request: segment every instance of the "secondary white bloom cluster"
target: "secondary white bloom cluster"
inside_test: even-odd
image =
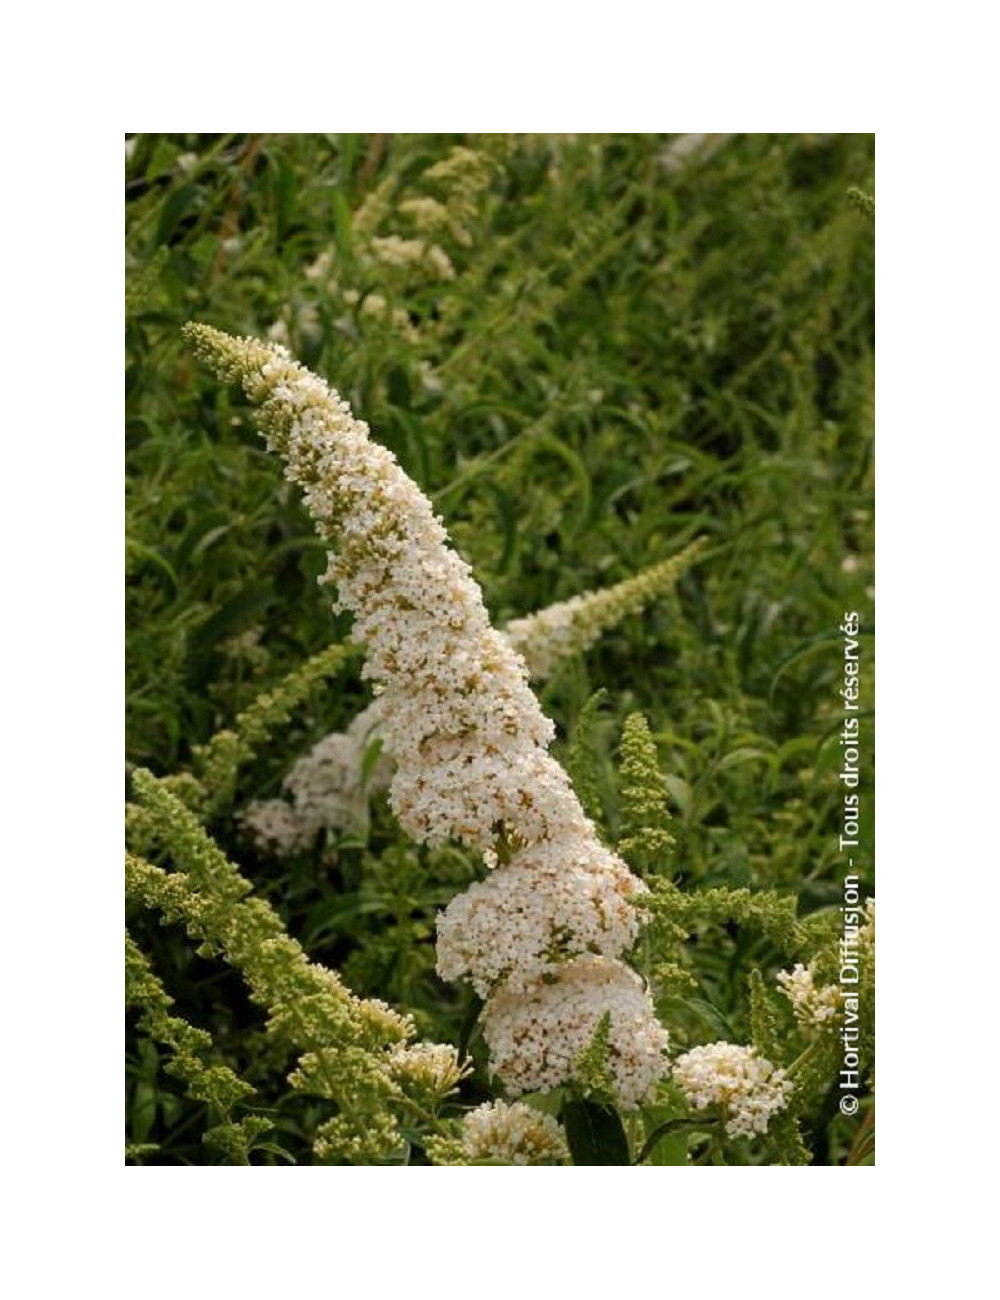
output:
[[[453,279],[455,275],[454,267],[449,256],[440,246],[423,239],[406,239],[396,235],[372,238],[370,245],[371,252],[377,261],[394,268],[416,268],[436,279],[445,281]]]
[[[556,1163],[568,1159],[569,1153],[562,1130],[555,1119],[524,1103],[516,1102],[512,1104],[497,1101],[487,1103],[468,1113],[463,1120],[461,1141],[463,1153],[468,1160],[497,1160],[516,1165],[535,1165]]]
[[[419,196],[402,201],[398,207],[398,211],[412,221],[418,231],[430,233],[445,231],[461,246],[468,247],[472,244],[471,234],[452,211],[444,204],[429,196]]]
[[[493,165],[484,155],[461,146],[451,150],[442,161],[427,169],[415,183],[427,191],[399,199],[397,195],[398,176],[391,172],[366,197],[352,217],[353,266],[357,272],[356,282],[369,288],[364,295],[355,287],[341,285],[333,271],[342,262],[335,249],[324,249],[304,271],[305,279],[345,310],[337,324],[349,331],[367,332],[372,327],[390,330],[412,346],[434,327],[432,319],[423,320],[419,332],[406,306],[411,290],[452,282],[458,274],[453,256],[472,246],[474,223],[482,197],[492,179]],[[289,343],[287,325],[281,323],[282,334],[273,336],[276,342]],[[431,373],[428,388],[438,382]]]
[[[489,185],[491,177],[491,163],[482,153],[464,146],[456,146],[443,158],[425,171],[424,179],[441,188],[448,196],[449,206],[468,215],[483,190]]]
[[[359,315],[390,323],[394,330],[411,342],[416,342],[418,337],[407,310],[400,308],[391,308],[383,295],[374,292],[368,294],[361,303]],[[349,297],[345,293],[345,301]]]
[[[389,787],[392,770],[391,755],[384,747],[378,763],[362,786],[363,758],[370,740],[379,735],[384,702],[379,697],[343,732],[332,733],[313,748],[309,757],[294,764],[284,784],[294,800],[294,809],[281,800],[251,804],[243,821],[261,847],[285,856],[310,845],[322,828],[360,830],[367,822],[368,799]],[[525,659],[532,679],[544,680],[563,660],[589,649],[604,632],[637,613],[674,584],[678,576],[692,563],[704,544],[699,540],[669,559],[609,588],[587,593],[510,623],[502,634]]]
[[[310,842],[305,821],[292,804],[280,799],[253,801],[239,817],[239,823],[259,850],[267,854],[280,858],[285,858],[302,851]]]
[[[719,1042],[697,1047],[678,1058],[673,1067],[673,1079],[691,1106],[698,1111],[717,1106],[725,1120],[727,1134],[733,1138],[766,1133],[771,1118],[787,1105],[793,1086],[784,1071],[759,1055],[754,1047]]]
[[[482,1026],[494,1066],[514,1094],[553,1088],[574,1077],[579,1058],[590,1046],[601,1017],[609,1013],[608,1066],[619,1099],[627,1107],[637,1106],[648,1096],[666,1070],[667,1033],[652,1013],[648,996],[638,975],[620,961],[594,956],[582,956],[559,966],[555,973],[526,984],[515,980],[503,985],[487,1000]]]
[[[843,999],[840,988],[836,985],[817,986],[811,969],[800,963],[790,971],[780,971],[775,979],[791,1002],[796,1021],[804,1027],[817,1028],[833,1018],[841,1007]]]
[[[506,637],[525,657],[531,676],[542,679],[550,675],[558,663],[586,651],[608,630],[644,609],[654,599],[673,586],[703,548],[705,540],[699,539],[674,556],[614,586],[576,596],[527,617],[514,620],[507,625]]]
[[[291,800],[275,799],[252,802],[242,816],[242,823],[259,847],[280,857],[285,857],[311,847],[318,833],[328,827],[360,831],[367,824],[369,795],[388,787],[393,766],[382,750],[365,781],[364,760],[370,746],[378,736],[383,709],[377,699],[353,719],[346,732],[334,732],[321,739],[308,753],[296,761],[284,779],[283,786]]]
[[[620,861],[603,849],[561,766],[546,752],[555,732],[528,686],[525,662],[493,627],[468,565],[447,544],[446,531],[427,500],[386,449],[369,441],[367,425],[354,419],[347,404],[279,347],[230,337],[206,326],[188,326],[187,331],[200,354],[226,379],[239,379],[260,409],[260,424],[270,448],[285,457],[287,476],[300,485],[320,533],[339,545],[325,577],[338,587],[338,607],[354,614],[353,637],[367,646],[365,676],[374,679],[382,696],[384,737],[397,765],[390,792],[393,811],[411,837],[433,845],[453,838],[475,847],[494,865],[498,849],[510,854],[514,878],[540,864],[538,906],[552,909],[519,931],[492,894],[497,925],[507,924],[510,974],[488,997],[483,1019],[495,1070],[515,1091],[567,1081],[605,1013],[610,1013],[611,1071],[624,1104],[635,1105],[665,1071],[665,1036],[639,979],[616,958],[636,932],[624,912],[643,887]],[[482,988],[488,983],[477,922],[466,944],[453,923],[449,942]],[[538,933],[550,935],[559,955],[600,950],[605,956],[577,956],[539,979]],[[581,892],[550,885],[560,865]],[[591,877],[603,868],[606,878],[596,890]]]

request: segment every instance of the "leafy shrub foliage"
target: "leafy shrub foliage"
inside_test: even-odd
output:
[[[861,1163],[873,1159],[873,240],[873,140],[866,136],[148,136],[126,145],[127,641],[127,1158],[140,1163]],[[345,615],[317,585],[327,552],[300,495],[259,439],[246,397],[201,366],[181,334],[189,319],[281,344],[335,387],[431,501],[480,586],[494,627],[507,629],[532,666],[534,691],[557,729],[553,750],[609,854],[618,853],[649,890],[631,962],[671,1039],[661,1084],[638,1106],[624,1104],[616,1083],[616,1013],[598,1016],[570,1083],[515,1099],[491,1072],[477,994],[436,974],[436,917],[485,873],[481,854],[455,840],[429,847],[404,834],[384,794],[393,756],[367,727],[352,749],[337,741],[372,701]],[[860,612],[859,953],[857,1004],[860,1112],[838,1114],[844,1004],[837,992],[843,931],[842,620]],[[250,832],[255,804],[293,808],[285,776],[320,744],[350,758],[352,816],[318,819],[287,853]],[[574,598],[612,589],[628,592],[586,637],[552,640]],[[525,645],[524,621],[531,631],[550,637],[537,660]]]

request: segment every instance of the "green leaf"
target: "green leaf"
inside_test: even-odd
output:
[[[679,776],[666,773],[663,778],[664,783],[673,802],[685,819],[690,817],[693,799],[692,791],[689,783]]]
[[[688,1134],[684,1132],[667,1133],[657,1141],[644,1163],[652,1166],[687,1165]]]
[[[238,633],[258,620],[275,599],[274,593],[266,587],[257,587],[244,590],[230,600],[198,629],[193,639],[199,648],[213,646],[219,641]]]
[[[258,1142],[253,1145],[252,1150],[255,1152],[265,1152],[274,1155],[286,1163],[293,1165],[298,1163],[296,1159],[284,1148],[276,1144],[268,1142]]]
[[[341,257],[348,257],[351,251],[352,241],[351,210],[343,194],[338,191],[332,195],[333,222],[334,232],[338,251]]]
[[[566,765],[578,797],[588,816],[602,824],[604,811],[601,793],[601,755],[599,749],[599,711],[609,692],[602,686],[591,696],[580,710],[567,756]]]
[[[131,1109],[131,1138],[138,1143],[144,1143],[155,1123],[157,1110],[157,1092],[154,1081],[146,1079],[139,1079],[136,1084]]]
[[[732,1026],[720,1010],[704,999],[693,997],[686,997],[682,999],[670,999],[669,1002],[675,1002],[686,1011],[694,1013],[700,1020],[727,1041],[734,1041],[737,1037]]]
[[[197,203],[199,199],[199,191],[194,185],[183,185],[168,196],[161,211],[157,229],[155,243],[160,244],[167,243],[180,222]]]
[[[629,1144],[620,1118],[615,1108],[589,1101],[571,1101],[566,1103],[563,1114],[563,1121],[573,1161],[575,1165],[628,1165],[630,1161]]]
[[[536,1109],[555,1118],[559,1118],[563,1105],[564,1089],[557,1088],[547,1092],[537,1092],[523,1095],[519,1100]]]
[[[166,558],[153,548],[133,538],[126,538],[126,557],[133,556],[151,563],[161,570],[169,579],[173,585],[175,597],[180,587],[176,572]]]
[[[491,480],[486,480],[483,486],[486,492],[492,497],[496,504],[500,521],[503,540],[502,551],[494,566],[498,573],[506,573],[515,555],[518,530],[518,508],[513,497],[503,487]]]
[[[637,1142],[635,1164],[664,1165],[685,1164],[690,1127],[687,1104],[678,1092],[668,1102],[646,1107],[641,1111],[645,1137],[643,1142]],[[671,1095],[677,1091],[671,1087]]]
[[[269,160],[274,170],[272,185],[274,199],[276,223],[275,235],[279,247],[285,242],[292,219],[296,198],[296,179],[294,170],[286,157],[282,154],[272,154]]]
[[[583,525],[591,513],[592,497],[590,477],[582,460],[567,444],[551,434],[543,433],[535,435],[525,454],[525,460],[547,453],[560,459],[569,471],[571,478],[575,481],[578,497],[575,512],[575,518],[568,526],[569,535],[574,535]]]
[[[770,765],[774,764],[774,755],[768,751],[755,747],[746,746],[731,750],[718,764],[717,771],[722,771],[740,764],[756,760],[760,760]]]

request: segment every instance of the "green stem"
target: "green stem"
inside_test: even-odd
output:
[[[815,1038],[803,1051],[786,1069],[786,1076],[791,1077],[802,1069],[817,1052],[819,1045],[819,1040]]]

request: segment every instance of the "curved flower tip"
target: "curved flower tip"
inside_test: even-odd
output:
[[[287,350],[277,344],[266,344],[252,337],[235,337],[203,322],[187,322],[182,327],[182,333],[192,346],[195,354],[215,372],[219,378],[229,382],[244,380],[249,371],[263,367],[271,356],[278,352],[288,357]]]

